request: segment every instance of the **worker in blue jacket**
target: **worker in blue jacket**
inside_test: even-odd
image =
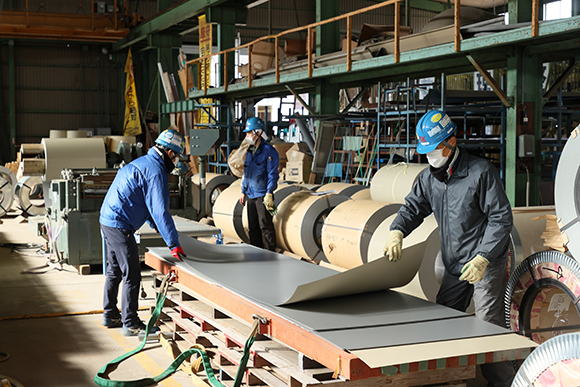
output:
[[[247,119],[245,130],[246,135],[245,139],[250,145],[246,154],[244,165],[244,171],[241,184],[242,192],[240,203],[247,206],[250,244],[275,252],[276,244],[276,237],[272,218],[276,210],[273,198],[273,193],[276,188],[279,177],[279,155],[275,148],[266,142],[263,138],[265,124],[263,120],[256,117]]]
[[[423,116],[417,124],[416,133],[418,138],[417,153],[426,155],[430,167],[422,171],[390,227],[391,233],[384,251],[391,261],[400,260],[402,253],[402,240],[421,224],[424,218],[433,213],[439,227],[442,257],[445,268],[440,288],[436,297],[436,303],[465,312],[473,297],[476,317],[499,326],[505,326],[503,298],[506,284],[506,266],[510,236],[513,224],[512,210],[497,170],[486,160],[470,155],[465,149],[457,147],[454,134],[456,126],[447,114],[438,110],[432,110]],[[482,375],[487,379],[489,387],[510,387],[515,373],[510,362],[481,364]]]
[[[106,195],[101,208],[99,221],[106,244],[108,261],[104,294],[104,314],[102,324],[107,327],[123,327],[122,334],[126,336],[133,336],[141,334],[147,328],[137,315],[139,290],[141,275],[138,246],[133,234],[147,221],[152,228],[161,235],[174,257],[181,261],[185,255],[179,243],[178,234],[173,220],[169,212],[169,196],[168,175],[179,161],[179,157],[184,151],[185,143],[183,135],[174,130],[169,129],[161,133],[148,153],[120,169]],[[124,284],[122,294],[122,307],[121,313],[117,307],[117,293],[122,280]]]

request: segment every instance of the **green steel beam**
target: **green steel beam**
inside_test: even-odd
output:
[[[339,30],[340,25],[338,21],[330,23],[317,27],[316,28],[316,56],[320,56],[326,54],[338,51],[341,49],[341,38]],[[316,0],[316,22],[326,20],[340,15],[340,0]]]
[[[518,105],[522,102],[520,90],[521,86],[522,56],[524,48],[518,46],[514,51],[512,56],[508,58],[507,81],[507,87],[506,94],[515,102],[512,106],[506,109],[506,142],[505,187],[507,196],[512,206],[516,206],[516,196],[517,189],[516,178],[518,161],[517,158],[517,138],[518,116]]]
[[[236,31],[236,23],[246,22],[247,16],[247,8],[220,7],[218,8],[210,8],[208,11],[208,22],[217,23],[217,50],[220,51],[235,47]],[[234,77],[234,72],[235,68],[234,63],[234,52],[232,52],[227,54],[228,63],[227,76],[228,81],[231,81]],[[219,84],[224,85],[224,72],[220,70],[219,79]],[[219,61],[219,70],[223,69],[224,56],[220,54]]]
[[[10,150],[10,154],[11,160],[16,160],[15,142],[16,134],[16,69],[15,62],[14,41],[15,40],[11,39],[8,44],[8,56],[9,60],[8,68],[9,90],[9,110]]]
[[[527,50],[527,54],[532,55],[545,55],[553,53],[558,51],[574,55],[579,52],[580,48],[580,38],[576,38],[569,40],[549,43],[541,45],[536,46],[532,46]],[[553,59],[551,58],[545,58],[548,59]]]
[[[526,22],[530,22],[532,19],[532,9],[531,5],[532,1],[514,0],[509,0],[508,6],[509,18],[509,24],[512,24]]]
[[[523,70],[524,90],[524,95],[525,101],[533,102],[535,107],[534,112],[534,124],[533,133],[535,137],[535,156],[533,160],[533,172],[530,170],[529,185],[529,206],[540,206],[540,200],[539,184],[541,180],[542,158],[541,150],[542,134],[542,112],[543,90],[543,64],[540,56],[536,55],[528,58],[527,54],[524,58],[525,65]]]
[[[204,12],[206,7],[216,6],[225,2],[228,0],[187,0],[173,7],[132,29],[126,37],[113,44],[112,51],[119,51],[127,48],[138,42],[146,39],[149,34],[159,33],[184,21]]]
[[[576,16],[580,15],[580,0],[572,0],[572,16]]]

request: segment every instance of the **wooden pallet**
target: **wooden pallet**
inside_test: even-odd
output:
[[[398,374],[393,377],[382,376],[353,381],[349,381],[342,376],[334,377],[335,372],[282,343],[263,335],[258,335],[252,349],[243,383],[249,386],[291,387],[321,386],[330,384],[342,387],[359,387],[440,385],[444,383],[454,382],[453,387],[460,387],[463,380],[475,378],[475,366],[458,367],[402,374]],[[232,386],[243,351],[243,347],[250,330],[249,325],[186,287],[176,283],[170,287],[159,320],[164,331],[171,331],[176,342],[183,351],[193,344],[202,344],[210,356],[214,370],[224,385]],[[153,285],[157,292],[163,276],[161,273],[153,273]],[[199,374],[200,382],[208,384],[206,376]]]

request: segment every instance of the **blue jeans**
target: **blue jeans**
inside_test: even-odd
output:
[[[133,328],[140,325],[140,320],[137,315],[138,307],[139,288],[141,280],[141,271],[138,246],[135,240],[133,231],[105,226],[101,224],[101,228],[106,242],[108,264],[107,266],[103,306],[104,304],[104,318],[117,319],[121,317],[124,327]],[[122,306],[121,313],[117,307],[117,298],[120,282],[123,281],[122,298],[121,304]]]

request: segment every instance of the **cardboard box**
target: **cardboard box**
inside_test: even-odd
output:
[[[281,142],[279,143],[272,144],[272,145],[277,151],[279,155],[279,172],[281,172],[286,165],[288,160],[287,155],[287,151],[295,144],[291,143]]]
[[[312,160],[308,161],[289,161],[286,166],[285,178],[287,181],[298,182],[308,182],[309,180],[311,170]]]
[[[305,142],[295,144],[287,151],[286,155],[288,162],[293,161],[297,162],[300,161],[308,161],[308,159],[312,162],[312,157],[310,154],[310,150]]]
[[[284,52],[285,56],[307,55],[306,45],[307,41],[306,39],[285,39]],[[313,40],[311,44],[311,51],[314,52],[315,48],[316,35],[317,34],[313,33]]]
[[[270,69],[272,67],[275,56],[275,44],[261,41],[262,42],[255,43],[252,47],[251,54],[252,52],[252,74],[254,75],[259,72]],[[248,64],[244,64],[239,67],[239,72],[242,77],[248,76]]]
[[[341,48],[342,51],[346,51],[347,47],[347,39],[346,37],[342,39]],[[354,49],[358,44],[356,41],[352,40],[351,41],[351,49]]]

